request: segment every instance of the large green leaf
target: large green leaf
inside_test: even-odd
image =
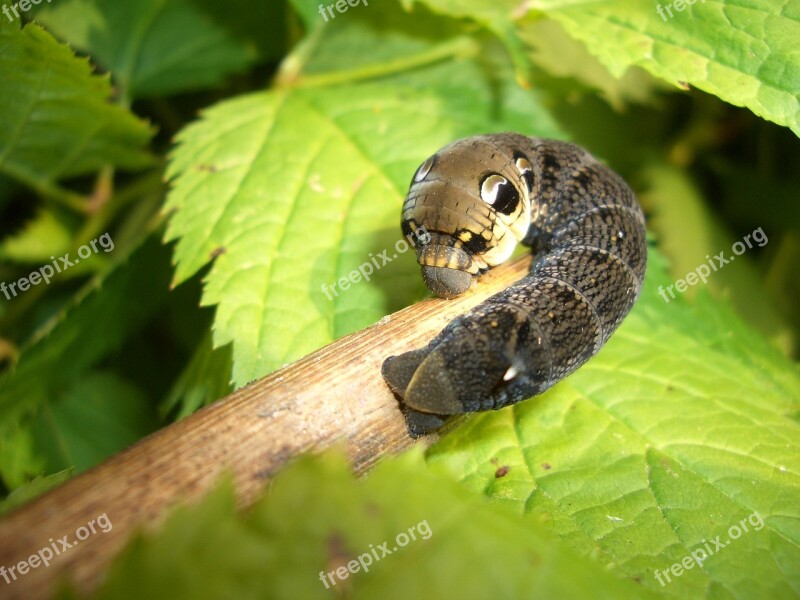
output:
[[[553,137],[557,132],[534,96],[515,88],[509,66],[492,45],[480,46],[465,37],[440,38],[454,26],[429,16],[412,19],[392,6],[375,6],[326,25],[324,42],[301,49],[309,76],[294,74],[300,84],[231,100],[209,109],[200,121],[181,132],[168,174],[175,184],[167,202],[170,217],[167,240],[177,239],[175,282],[184,281],[213,259],[202,302],[216,305],[215,346],[234,342],[234,383],[241,385],[412,302],[423,294],[415,257],[398,251],[400,206],[412,171],[426,156],[453,139],[475,133],[509,129]],[[346,289],[333,285],[386,250],[390,262],[370,280]]]
[[[43,186],[62,177],[93,172],[107,164],[129,169],[137,169],[152,164],[152,159],[143,149],[151,135],[149,127],[124,109],[108,102],[111,91],[108,79],[92,75],[88,61],[76,57],[68,47],[57,42],[36,24],[30,24],[21,29],[18,22],[0,21],[0,127],[0,172],[34,187]]]
[[[580,557],[548,534],[536,520],[464,495],[462,490],[437,473],[426,471],[417,453],[381,464],[364,483],[355,482],[341,459],[333,457],[301,461],[271,484],[270,493],[244,516],[234,515],[235,503],[228,488],[217,489],[199,507],[177,511],[157,536],[135,540],[112,570],[108,581],[94,597],[100,599],[141,597],[164,598],[310,599],[338,597],[373,599],[440,599],[605,598],[614,600],[655,598],[633,582],[619,579],[584,557]],[[325,574],[342,568],[347,577],[333,579]]]
[[[800,136],[800,50],[796,42],[800,37],[800,6],[795,2],[781,2],[777,0],[733,0],[657,2],[645,0],[535,0],[525,3],[478,0],[467,5],[451,0],[418,0],[440,12],[462,17],[468,16],[484,24],[488,17],[505,20],[507,29],[529,9],[557,20],[618,78],[632,65],[639,65],[658,77],[681,87],[691,85],[714,95],[731,104],[747,107],[759,116],[790,128]],[[512,51],[518,47],[514,36],[505,39]],[[528,25],[524,22],[518,25],[524,30]]]
[[[429,463],[446,466],[470,488],[541,519],[569,543],[651,589],[678,598],[782,598],[800,594],[800,426],[797,417],[800,406],[800,371],[777,351],[740,324],[730,310],[701,292],[694,306],[681,298],[665,303],[659,291],[672,282],[666,277],[663,259],[652,251],[645,288],[637,305],[614,336],[595,358],[546,394],[498,412],[474,416],[428,451]],[[714,554],[699,568],[693,568],[661,585],[656,576],[717,536],[728,545]],[[748,533],[731,530],[748,518]],[[509,468],[506,476],[497,479],[498,464]]]
[[[133,98],[171,93],[212,86],[221,82],[227,74],[246,68],[255,56],[254,47],[235,38],[187,0],[60,0],[44,7],[35,16],[49,29],[81,50],[90,53],[93,59],[110,72],[126,97]]]
[[[559,21],[569,33],[585,44],[614,75],[621,76],[630,65],[640,65],[655,75],[677,85],[690,85],[712,94],[734,105],[747,107],[759,116],[790,128],[800,136],[800,51],[796,43],[800,36],[800,8],[796,3],[771,0],[724,1],[681,3],[685,10],[672,9],[672,17],[661,18],[654,3],[644,0],[633,0],[590,2],[566,2],[562,0],[537,0],[533,6]]]

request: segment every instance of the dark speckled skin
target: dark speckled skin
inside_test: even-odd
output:
[[[506,260],[518,241],[532,247],[535,257],[529,275],[452,322],[424,348],[385,360],[382,370],[384,378],[402,402],[411,435],[416,437],[437,429],[448,415],[501,408],[543,392],[586,362],[601,348],[632,307],[640,291],[646,265],[645,219],[632,191],[620,177],[577,145],[507,133],[467,138],[448,145],[424,163],[416,173],[403,208],[403,231],[409,234],[421,226],[432,235],[416,247],[427,285],[440,297],[453,297],[467,290],[471,278]]]

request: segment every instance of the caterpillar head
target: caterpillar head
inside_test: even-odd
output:
[[[533,174],[531,162],[521,153],[500,148],[484,137],[472,137],[452,143],[424,161],[415,173],[403,207],[402,228],[406,236],[413,235],[416,240],[416,249],[425,284],[435,295],[446,298],[458,296],[468,290],[476,276],[508,259],[518,242],[523,239],[529,228]],[[424,237],[417,235],[420,230],[426,233]]]

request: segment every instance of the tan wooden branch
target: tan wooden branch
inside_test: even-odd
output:
[[[243,388],[203,410],[152,435],[123,452],[0,520],[0,566],[7,569],[5,577],[0,570],[0,598],[49,598],[56,583],[67,577],[85,592],[99,584],[108,565],[133,531],[157,525],[176,503],[195,501],[212,487],[222,472],[232,472],[242,506],[252,502],[272,475],[300,453],[320,452],[339,444],[345,447],[356,472],[363,473],[384,455],[405,450],[415,442],[408,436],[398,403],[379,374],[385,357],[423,346],[453,318],[524,275],[531,259],[526,257],[488,273],[473,291],[456,300],[429,299],[400,311],[366,329],[347,336],[266,377]],[[72,542],[78,529],[105,513],[114,527],[107,533],[96,533],[54,558],[48,568],[41,565],[21,575],[18,565],[55,540],[67,535]],[[15,566],[16,581],[7,572]]]

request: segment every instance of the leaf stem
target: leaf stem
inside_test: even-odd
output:
[[[275,86],[279,88],[303,88],[331,86],[383,77],[456,57],[469,57],[477,53],[478,45],[472,38],[460,37],[441,44],[426,51],[410,56],[372,65],[368,65],[352,69],[318,74],[307,75],[297,74],[298,64],[297,60],[292,63],[284,70],[282,69],[275,81]]]
[[[42,179],[38,179],[23,170],[11,168],[10,165],[5,165],[3,171],[12,178],[22,183],[33,190],[39,195],[47,199],[62,205],[72,210],[81,214],[86,214],[89,209],[87,198],[84,196],[61,187],[54,183]]]
[[[126,205],[142,196],[153,192],[163,186],[163,168],[155,170],[150,170],[123,188],[115,192],[109,201],[102,204],[100,208],[89,217],[75,237],[74,247],[77,247],[89,241],[104,230],[107,226]]]

